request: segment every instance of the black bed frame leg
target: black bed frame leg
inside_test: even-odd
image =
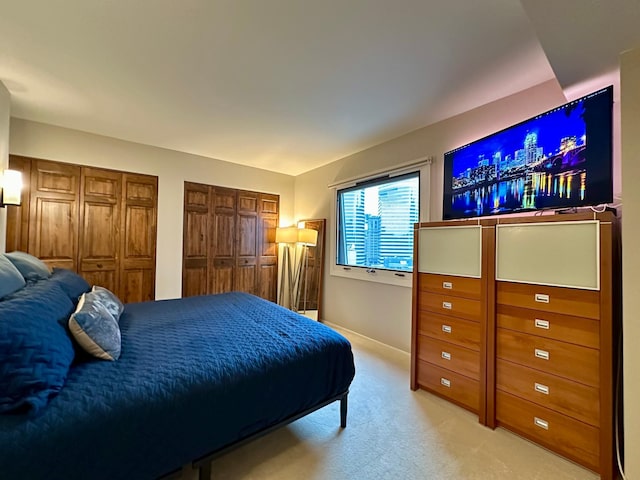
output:
[[[208,461],[210,462],[207,462],[203,465],[199,467],[199,480],[211,480],[212,468],[212,461]]]
[[[346,393],[341,397],[340,402],[340,414],[341,428],[346,428],[347,424],[347,402],[348,394]]]

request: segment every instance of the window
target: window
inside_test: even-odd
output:
[[[414,223],[419,222],[420,191],[420,174],[418,170],[398,176],[387,176],[363,182],[337,191],[337,222],[336,265],[346,267],[364,267],[371,273],[377,269],[401,272],[413,272],[413,247]]]

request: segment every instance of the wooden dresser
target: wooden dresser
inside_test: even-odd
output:
[[[412,340],[412,389],[422,388],[445,398],[477,414],[481,423],[486,423],[486,353],[485,346],[487,307],[487,266],[485,250],[492,246],[493,234],[482,233],[486,227],[477,222],[456,223],[455,228],[449,223],[440,222],[424,224],[417,230],[414,244],[417,251],[440,252],[436,255],[417,255],[417,272],[414,276],[414,298]]]
[[[601,214],[583,214],[516,217],[477,222],[484,234],[465,244],[455,239],[469,222],[441,222],[416,225],[416,265],[414,277],[413,345],[411,387],[425,389],[479,414],[480,422],[492,428],[504,427],[596,472],[606,479],[613,479],[617,473],[614,448],[614,386],[619,316],[617,234],[616,218],[609,211]],[[462,248],[480,253],[480,275],[460,275],[459,256]]]

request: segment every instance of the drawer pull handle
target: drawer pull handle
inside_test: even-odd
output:
[[[443,324],[442,327],[442,331],[445,333],[451,333],[452,331],[452,327],[449,325]]]
[[[442,283],[442,288],[445,289],[452,289],[453,287],[453,286],[452,282],[446,282],[446,281]]]
[[[441,385],[446,386],[444,387],[450,388],[451,384],[450,380],[449,380],[445,378],[441,378],[440,381]]]
[[[549,321],[544,320],[540,319],[535,319],[535,327],[537,328],[544,329],[548,330],[550,328],[550,324]]]
[[[452,308],[452,303],[450,302],[443,302],[442,305],[443,309],[446,309],[451,310]]]
[[[451,360],[451,354],[449,352],[443,351],[441,353],[441,357],[446,360]]]
[[[536,293],[535,296],[535,301],[539,303],[549,303],[549,295]]]
[[[546,421],[537,417],[534,417],[534,424],[539,427],[543,429],[548,430],[549,428],[549,423]]]
[[[534,390],[538,392],[547,395],[549,395],[550,391],[549,392],[549,387],[545,385],[537,383],[534,383]]]
[[[550,353],[547,351],[539,349],[535,349],[535,357],[538,358],[545,360],[549,360],[550,356]]]

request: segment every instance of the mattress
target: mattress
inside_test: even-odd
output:
[[[122,354],[118,361],[85,360],[77,362],[71,369],[64,388],[36,419],[13,414],[0,416],[0,478],[59,479],[135,479],[156,478],[213,451],[233,443],[348,390],[355,372],[351,346],[344,337],[327,327],[255,296],[234,292],[222,294],[126,305],[120,324],[122,336]]]

